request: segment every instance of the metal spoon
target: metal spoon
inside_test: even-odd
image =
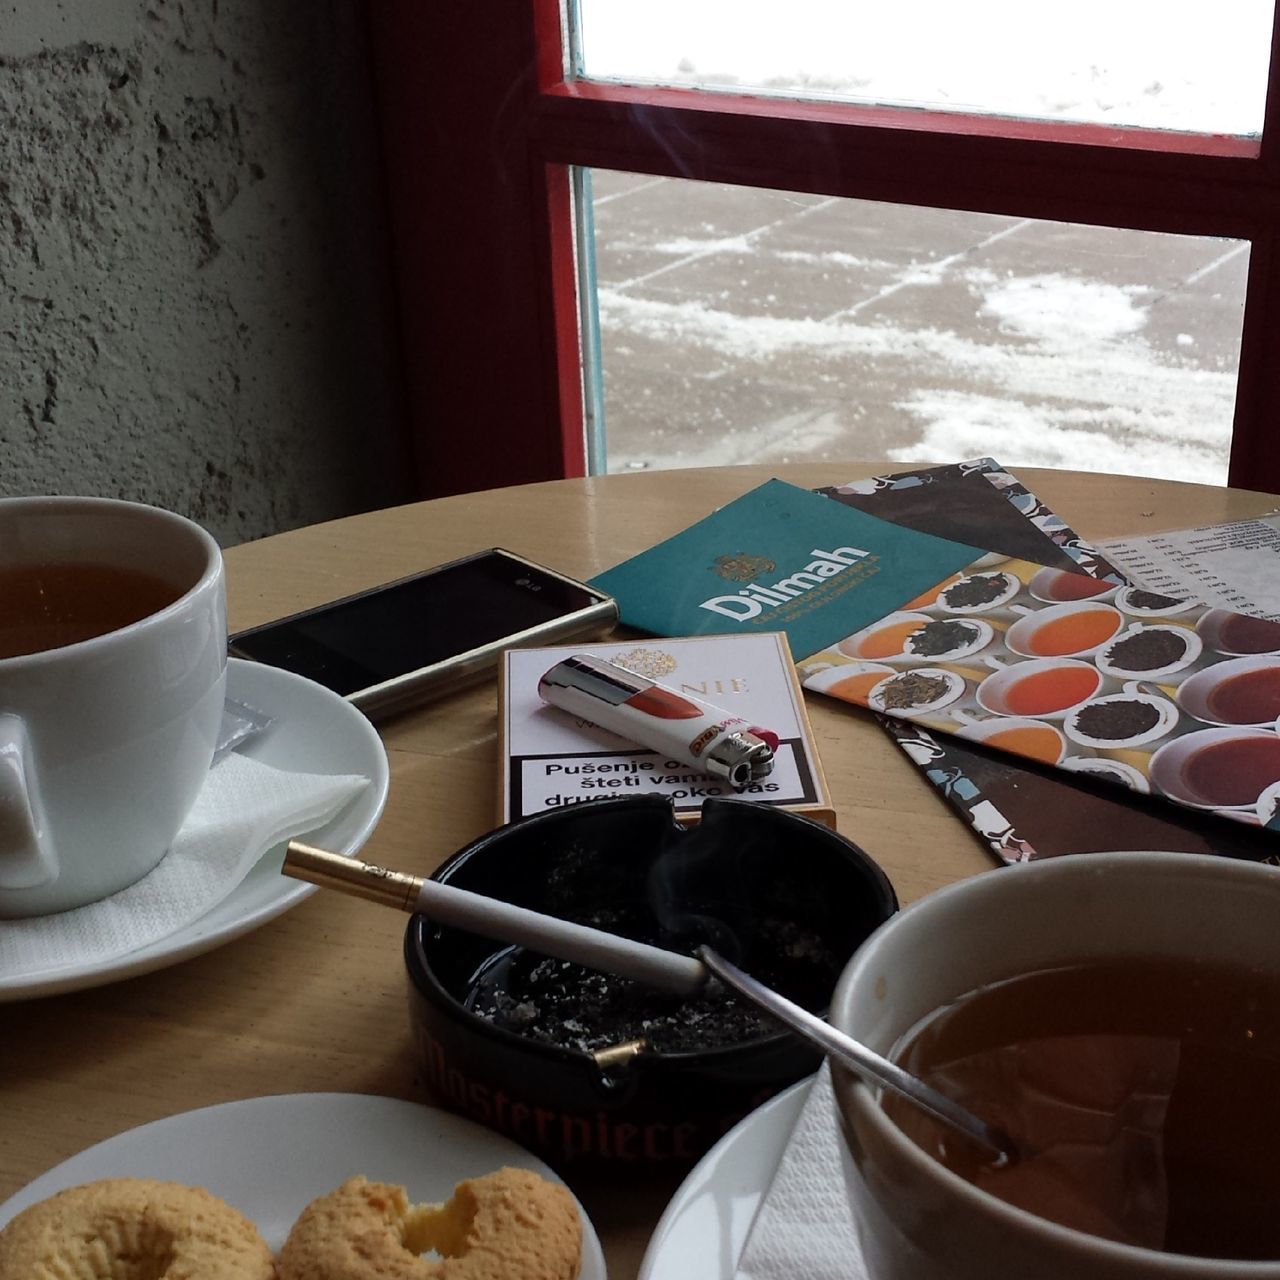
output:
[[[997,1127],[990,1125],[892,1062],[756,980],[707,945],[698,946],[695,954],[717,978],[827,1053],[859,1073],[919,1106],[935,1119],[989,1152],[999,1167],[1017,1158],[1018,1150],[1011,1138]]]

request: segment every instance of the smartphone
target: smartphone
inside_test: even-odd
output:
[[[617,605],[610,596],[502,548],[492,548],[231,636],[228,644],[231,655],[287,669],[326,686],[355,704],[371,718],[386,716],[482,679],[496,668],[500,654],[508,648],[547,645],[602,636],[617,623]]]

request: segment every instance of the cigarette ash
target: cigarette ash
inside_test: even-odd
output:
[[[715,980],[693,997],[683,998],[644,986],[636,981],[511,947],[491,958],[476,976],[465,1007],[503,1029],[542,1044],[589,1053],[628,1041],[643,1040],[648,1051],[660,1054],[690,1053],[748,1042],[779,1033],[783,1026]],[[757,975],[796,1001],[813,1003],[814,990],[829,990],[839,968],[834,956],[816,937],[787,920],[761,921],[761,939],[775,957],[770,972]],[[601,912],[588,924],[626,933],[616,912]],[[663,939],[640,939],[664,945]]]

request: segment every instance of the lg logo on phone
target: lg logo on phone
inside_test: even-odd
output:
[[[517,585],[535,592],[541,590],[541,584],[536,583],[527,577],[523,577],[515,580]]]

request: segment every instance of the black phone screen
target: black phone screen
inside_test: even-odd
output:
[[[231,637],[231,652],[301,674],[345,696],[591,606],[604,597],[498,552],[485,552]]]

